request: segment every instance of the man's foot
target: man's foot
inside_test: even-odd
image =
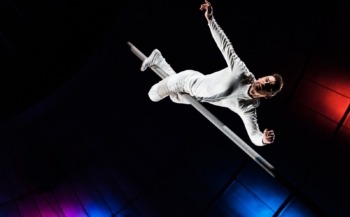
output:
[[[143,62],[141,67],[141,71],[145,71],[148,67],[155,65],[156,65],[162,61],[163,59],[164,61],[164,59],[161,53],[158,49],[154,49],[149,57],[146,58]]]

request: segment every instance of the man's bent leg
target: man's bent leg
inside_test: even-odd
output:
[[[176,74],[169,76],[152,86],[148,94],[151,100],[155,102],[157,102],[161,100],[170,95],[171,95],[171,100],[176,103],[186,104],[190,104],[178,94],[181,93],[186,93],[192,95],[191,87],[194,82],[200,77],[204,75],[196,71],[191,70],[187,70]]]
[[[157,102],[163,99],[168,96],[171,92],[167,86],[168,78],[167,76],[165,79],[164,79],[152,86],[148,94],[150,99],[154,102]]]

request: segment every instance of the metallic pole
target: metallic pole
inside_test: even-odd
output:
[[[194,107],[219,129],[247,154],[259,165],[273,177],[282,183],[286,187],[295,194],[290,194],[286,200],[276,212],[274,216],[278,216],[281,212],[287,205],[295,196],[299,196],[301,198],[321,216],[325,216],[324,211],[319,208],[314,202],[305,196],[298,186],[295,185],[288,180],[282,175],[277,172],[274,167],[255,151],[239,137],[213,115],[194,98],[187,94],[180,94],[184,98]],[[147,57],[130,42],[127,42],[130,47],[132,52],[142,61]],[[163,79],[167,76],[162,70],[154,66],[150,68]]]

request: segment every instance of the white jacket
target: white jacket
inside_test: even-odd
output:
[[[239,115],[242,119],[250,139],[251,139],[252,143],[258,146],[263,146],[262,140],[263,134],[259,129],[257,118],[256,109],[260,103],[260,99],[252,98],[248,93],[251,83],[245,84],[242,79],[249,77],[253,80],[255,80],[254,76],[236,54],[231,43],[223,31],[213,17],[212,19],[208,24],[212,35],[225,60],[227,64],[227,67],[219,71],[197,78],[196,81],[191,82],[190,94],[196,97],[200,102],[207,102],[219,106],[228,108]]]

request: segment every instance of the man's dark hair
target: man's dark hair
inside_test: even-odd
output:
[[[276,73],[271,76],[274,76],[275,80],[276,80],[273,86],[272,87],[272,92],[273,92],[272,94],[273,96],[280,92],[283,87],[284,83],[283,79],[281,75],[277,73]]]

